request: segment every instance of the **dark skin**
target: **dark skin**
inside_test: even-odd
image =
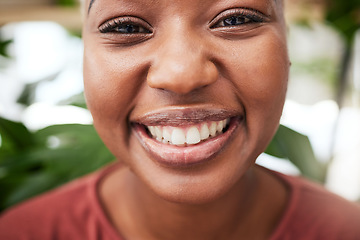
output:
[[[84,78],[87,103],[94,119],[94,125],[107,146],[123,165],[104,178],[99,187],[99,194],[109,218],[125,239],[174,239],[268,239],[280,220],[287,201],[287,191],[283,184],[265,170],[254,165],[256,158],[266,147],[278,127],[286,91],[289,63],[286,46],[286,29],[283,17],[282,3],[270,0],[217,1],[193,0],[172,1],[166,0],[151,1],[147,0],[96,0],[92,4],[84,23],[83,35],[85,44],[84,63]],[[194,145],[171,145],[156,141],[146,129],[151,126],[188,129],[206,122],[211,122],[229,119],[229,125],[222,134]]]

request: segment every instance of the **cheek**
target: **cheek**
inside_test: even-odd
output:
[[[277,128],[285,99],[287,86],[289,67],[289,62],[285,40],[275,35],[276,34],[252,40],[249,40],[243,43],[240,53],[232,60],[237,62],[234,71],[233,83],[236,87],[238,96],[244,107],[246,114],[246,122],[248,134],[251,142],[258,142],[259,150],[262,151],[271,139]]]
[[[128,140],[130,132],[128,124],[128,119],[129,113],[133,107],[138,92],[141,85],[142,73],[140,69],[135,67],[133,58],[127,57],[125,62],[121,54],[114,52],[110,52],[103,49],[99,49],[90,45],[85,48],[84,57],[84,89],[87,105],[92,114],[94,121],[94,125],[102,139],[114,155],[118,156],[124,147],[128,146]]]
[[[289,67],[289,62],[285,43],[280,39],[267,37],[269,38],[261,38],[256,41],[247,41],[242,47],[241,55],[236,56],[239,64],[235,67],[239,70],[235,83],[237,85],[241,95],[244,95],[244,100],[255,108],[274,103],[277,107],[279,102],[283,101],[286,92]]]

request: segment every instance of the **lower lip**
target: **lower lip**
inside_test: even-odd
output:
[[[149,154],[154,159],[161,164],[172,167],[184,167],[191,166],[195,164],[199,164],[205,162],[209,160],[219,153],[223,149],[227,142],[231,137],[239,125],[241,121],[237,118],[233,118],[229,124],[228,130],[222,134],[195,145],[183,147],[167,144],[162,143],[150,137],[145,130],[144,126],[137,124],[134,125],[134,129],[138,138],[142,145]]]

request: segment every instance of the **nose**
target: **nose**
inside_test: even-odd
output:
[[[210,58],[205,45],[204,40],[198,37],[192,37],[188,34],[184,33],[180,34],[178,30],[176,33],[170,34],[166,39],[162,41],[160,47],[156,50],[154,59],[147,76],[147,84],[152,88],[167,90],[179,94],[186,94],[192,92],[192,91],[209,85],[215,82],[218,78],[219,74],[217,68]]]

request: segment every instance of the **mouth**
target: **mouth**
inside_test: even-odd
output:
[[[208,110],[200,110],[195,111],[191,110],[183,111],[177,111],[165,112],[147,115],[132,124],[133,129],[141,144],[151,157],[161,164],[173,167],[186,167],[201,163],[206,162],[222,151],[222,150],[242,121],[242,116],[236,115],[232,112]]]
[[[230,118],[219,121],[203,122],[205,123],[191,125],[182,127],[162,126],[163,125],[153,126],[145,126],[146,129],[149,136],[161,143],[185,147],[193,145],[206,141],[211,138],[215,137],[225,132],[230,122]]]

